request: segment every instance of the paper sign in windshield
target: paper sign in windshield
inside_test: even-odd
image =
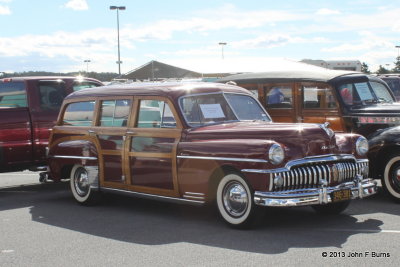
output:
[[[371,93],[367,83],[355,83],[355,86],[361,101],[366,100],[372,99],[374,98]]]
[[[203,114],[203,117],[207,119],[221,118],[225,118],[225,116],[222,109],[220,104],[200,104],[200,108]]]

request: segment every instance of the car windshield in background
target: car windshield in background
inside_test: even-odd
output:
[[[266,121],[270,121],[269,117],[256,100],[250,96],[237,94],[224,94],[218,93],[216,94],[210,94],[187,96],[180,99],[180,106],[186,121],[189,125],[194,127],[218,123],[224,123],[238,121],[259,120]]]
[[[388,90],[383,84],[376,82],[363,82],[359,83],[349,83],[343,84],[339,86],[339,92],[340,96],[346,105],[350,106],[354,106],[367,105],[379,103],[391,103],[395,101],[395,100],[392,96]]]

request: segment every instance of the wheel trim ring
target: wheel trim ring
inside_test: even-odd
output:
[[[244,186],[240,183],[236,181],[231,181],[225,185],[221,196],[223,205],[224,208],[227,213],[230,216],[234,218],[239,218],[245,214],[248,208],[249,197],[247,192]],[[243,201],[245,201],[244,205],[238,201],[235,201],[235,199],[232,199],[232,195],[236,193],[239,193],[245,196],[240,199]],[[238,206],[240,207],[235,207]]]
[[[88,174],[86,170],[82,168],[80,168],[75,172],[74,179],[74,185],[76,193],[80,196],[83,197],[87,195],[89,191],[89,186],[87,182],[88,178]]]
[[[396,188],[393,187],[393,178],[394,178],[392,174],[393,173],[392,168],[393,164],[394,164],[398,161],[400,161],[400,157],[393,157],[387,164],[385,168],[384,174],[384,178],[383,176],[386,186],[386,190],[394,197],[398,199],[400,199],[400,191],[396,191]]]

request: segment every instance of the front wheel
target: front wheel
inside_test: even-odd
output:
[[[73,195],[76,201],[81,204],[86,205],[95,204],[99,199],[98,192],[94,192],[90,187],[89,181],[88,172],[85,167],[79,165],[75,165],[72,169],[71,173],[70,186]]]
[[[335,203],[331,203],[324,205],[317,205],[311,207],[319,214],[324,215],[335,215],[339,214],[345,210],[349,205],[350,204],[350,200],[346,200],[348,201],[343,201]]]
[[[236,174],[228,174],[222,178],[218,185],[216,195],[218,211],[223,219],[227,223],[232,227],[237,228],[246,228],[250,226],[253,221],[255,212],[255,205],[252,199],[252,194],[249,186],[245,180],[240,176]]]
[[[400,202],[400,156],[396,155],[392,155],[394,156],[389,157],[388,162],[387,160],[386,164],[382,181],[382,185],[384,189],[389,195],[391,198],[397,202]]]

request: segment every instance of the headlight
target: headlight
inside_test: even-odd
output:
[[[368,142],[366,138],[361,136],[361,137],[358,138],[356,142],[356,151],[358,155],[363,156],[367,154],[369,147]]]
[[[272,164],[277,164],[281,163],[284,159],[284,152],[283,148],[279,145],[277,144],[273,144],[269,150],[269,158]]]

